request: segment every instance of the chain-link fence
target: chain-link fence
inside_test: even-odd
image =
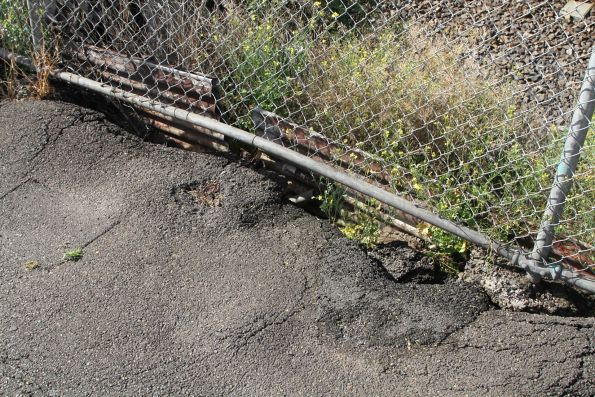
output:
[[[2,46],[27,54],[31,35],[35,46],[57,56],[54,67],[81,75],[118,89],[233,125],[320,161],[336,165],[449,220],[478,231],[509,246],[531,251],[545,217],[544,228],[555,226],[555,237],[538,248],[550,257],[544,266],[563,265],[589,279],[594,273],[595,253],[595,181],[592,130],[584,137],[587,127],[569,132],[595,36],[595,12],[589,3],[559,1],[433,0],[422,1],[184,0],[92,0],[1,0]],[[418,233],[444,252],[465,252],[468,242],[429,224],[412,222]],[[557,186],[565,175],[574,183],[569,195],[563,195],[565,209],[559,221],[546,208],[557,168]],[[371,238],[376,232],[364,216],[345,230],[360,239]],[[558,168],[568,134],[581,154],[566,152],[566,161],[581,158],[575,170]],[[224,150],[227,143],[220,134],[199,128],[204,135],[200,140],[206,145]],[[154,126],[166,127],[167,118],[149,110],[140,114]],[[336,186],[320,193],[327,208],[336,206]],[[582,117],[591,117],[593,96],[583,95]],[[560,203],[549,201],[550,210]],[[381,207],[369,200],[368,207]]]

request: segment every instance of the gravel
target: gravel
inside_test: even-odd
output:
[[[395,11],[401,19],[419,21],[428,35],[442,34],[448,37],[452,45],[464,43],[469,57],[484,66],[483,71],[489,75],[494,75],[506,81],[515,81],[519,86],[517,100],[524,110],[530,114],[539,115],[542,125],[568,123],[569,117],[567,113],[573,109],[592,49],[595,32],[595,12],[591,11],[583,21],[560,16],[560,11],[567,0],[474,0],[470,1],[452,0],[400,1]]]
[[[522,311],[570,316],[578,315],[591,317],[595,316],[595,298],[591,295],[583,294],[565,285],[544,281],[538,285],[530,283],[525,272],[520,269],[508,267],[506,260],[488,255],[484,250],[474,246],[471,250],[470,257],[466,264],[465,271],[460,274],[460,278],[468,282],[480,285],[490,298],[492,302],[500,308],[515,311]]]

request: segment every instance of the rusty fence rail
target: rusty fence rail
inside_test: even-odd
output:
[[[379,233],[378,219],[388,221],[432,244],[439,252],[462,256],[469,248],[466,240],[494,250],[527,270],[535,281],[543,276],[561,279],[592,291],[595,284],[595,186],[593,134],[593,94],[595,13],[587,5],[571,8],[563,1],[429,1],[425,2],[260,0],[243,1],[157,0],[0,0],[1,47],[31,58],[38,69],[51,68],[56,76],[79,76],[89,89],[93,82],[135,105],[138,117],[177,145],[224,151],[235,150],[225,125],[265,138],[277,154],[264,159],[307,186],[312,181],[305,157],[332,168],[342,176],[330,178],[318,196],[331,217],[336,211],[337,197],[344,197],[354,213],[343,230],[351,237],[372,243]],[[178,117],[190,113],[209,120],[201,124],[195,117]],[[354,178],[370,188],[350,184]]]

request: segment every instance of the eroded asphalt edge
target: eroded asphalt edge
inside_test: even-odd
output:
[[[453,282],[442,285],[396,284],[352,243],[339,236],[330,225],[281,202],[275,182],[221,157],[179,151],[144,143],[105,121],[102,114],[62,102],[4,102],[0,108],[0,255],[2,270],[0,314],[0,390],[6,394],[70,395],[175,394],[362,394],[372,390],[379,395],[522,395],[531,393],[593,395],[593,319],[551,317],[490,310],[485,296],[473,287]],[[224,198],[222,208],[201,208],[178,189],[183,183],[219,180]],[[65,248],[86,245],[84,260],[73,264],[63,262],[61,256]],[[38,259],[42,268],[26,273],[23,261]]]

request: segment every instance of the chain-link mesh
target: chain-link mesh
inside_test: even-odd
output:
[[[30,55],[32,52],[31,33],[28,21],[28,12],[23,1],[16,2],[8,0],[0,0],[0,43],[3,47],[20,54]],[[17,86],[14,82],[17,76],[17,66],[15,62],[7,61],[0,58],[0,96],[17,97]]]
[[[429,0],[425,1],[181,0],[26,1],[2,0],[3,43],[24,52],[22,37],[32,33],[23,19],[27,3],[35,3],[45,13],[44,34],[45,46],[59,46],[62,68],[119,88],[206,115],[266,137],[309,156],[338,165],[451,220],[483,232],[500,241],[530,249],[540,224],[584,73],[594,43],[595,13],[587,3],[564,8],[566,1]],[[595,176],[592,164],[595,154],[591,130],[588,136],[553,246],[553,257],[587,275],[593,272],[595,231]],[[420,231],[444,250],[464,251],[465,243],[433,227],[418,225]],[[23,29],[15,33],[13,28],[21,22]],[[212,141],[222,138],[211,133]]]

